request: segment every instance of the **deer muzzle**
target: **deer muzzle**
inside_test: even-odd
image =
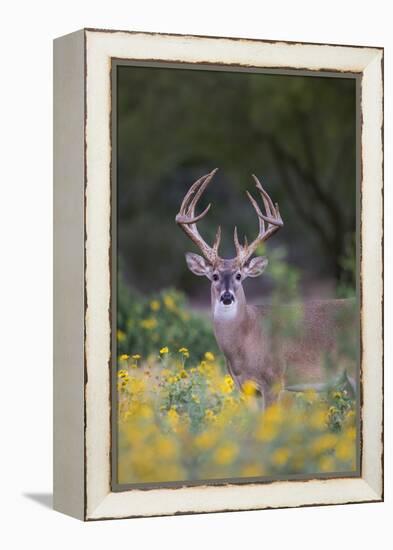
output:
[[[234,296],[231,291],[226,291],[221,295],[220,300],[223,304],[227,306],[232,304],[234,301]]]

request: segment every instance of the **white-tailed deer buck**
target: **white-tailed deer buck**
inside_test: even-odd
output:
[[[263,398],[264,407],[270,405],[285,387],[288,379],[298,384],[313,383],[315,388],[326,383],[326,372],[328,377],[344,369],[353,371],[355,362],[351,351],[345,358],[339,352],[339,339],[344,338],[347,347],[350,339],[356,338],[354,303],[350,300],[338,300],[316,301],[276,307],[247,305],[242,282],[248,277],[256,277],[262,274],[268,263],[267,257],[252,257],[260,243],[264,242],[284,225],[277,204],[275,205],[254,174],[253,177],[264,206],[264,214],[250,193],[246,192],[259,220],[258,236],[249,244],[245,238],[244,244],[240,244],[236,227],[234,233],[236,256],[230,259],[222,259],[218,254],[221,236],[220,226],[212,247],[207,244],[198,231],[197,224],[209,211],[211,204],[200,214],[194,213],[198,201],[215,174],[216,169],[194,182],[186,194],[176,217],[177,223],[201,251],[203,256],[187,252],[186,259],[189,269],[198,276],[206,276],[211,282],[211,305],[215,337],[220,348],[225,356],[228,370],[236,385],[241,389],[246,381],[252,381]],[[353,380],[348,378],[350,386],[354,386]]]

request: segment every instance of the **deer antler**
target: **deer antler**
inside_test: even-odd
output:
[[[235,226],[234,235],[234,242],[236,250],[236,258],[239,264],[242,265],[252,256],[259,244],[265,241],[273,235],[279,228],[283,226],[283,221],[280,214],[278,204],[274,205],[269,195],[263,188],[260,182],[256,176],[252,174],[252,176],[256,183],[256,187],[260,194],[265,208],[266,214],[262,213],[257,203],[253,197],[248,191],[246,192],[249,199],[257,214],[259,221],[259,233],[255,240],[249,245],[245,236],[244,246],[240,244],[238,238],[237,229]]]
[[[210,203],[201,214],[195,216],[195,209],[201,196],[212,179],[218,169],[217,168],[208,174],[203,176],[192,185],[183,200],[179,212],[176,217],[176,221],[186,234],[200,249],[205,258],[214,266],[220,259],[218,255],[218,249],[221,238],[221,229],[219,226],[213,246],[214,247],[210,247],[201,236],[197,228],[196,222],[200,220],[206,215],[212,205]]]

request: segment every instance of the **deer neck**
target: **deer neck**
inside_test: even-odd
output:
[[[236,300],[231,308],[226,308],[217,302],[216,298],[212,294],[212,312],[214,332],[218,346],[224,354],[229,364],[234,368],[237,361],[243,361],[243,357],[245,352],[244,339],[249,332],[253,325],[250,312],[247,304],[243,289],[239,289],[236,296]]]
[[[229,331],[232,326],[234,329],[239,328],[242,322],[246,321],[248,316],[246,300],[243,288],[241,287],[237,290],[235,302],[228,306],[223,305],[223,304],[217,300],[212,290],[211,296],[212,316],[215,327],[222,327]]]

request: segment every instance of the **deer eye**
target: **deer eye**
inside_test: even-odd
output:
[[[236,275],[236,279],[239,280],[241,279],[241,274],[239,273]]]
[[[213,274],[212,278],[213,278],[214,281],[218,281],[219,277],[218,274]]]

